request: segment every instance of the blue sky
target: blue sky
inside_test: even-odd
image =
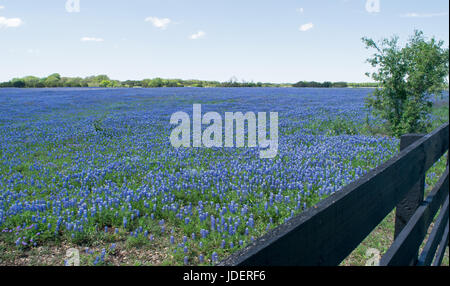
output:
[[[58,71],[63,76],[86,76],[96,74],[106,74],[115,79],[138,79],[158,77],[225,81],[234,76],[240,80],[270,82],[296,82],[300,80],[365,82],[370,81],[364,74],[370,69],[365,60],[371,53],[361,43],[361,37],[366,36],[378,39],[396,34],[406,40],[416,28],[423,30],[427,36],[434,36],[449,43],[449,0],[279,0],[150,0],[79,0],[79,12],[75,4],[66,8],[67,0],[0,0],[0,82],[27,75],[45,76]]]

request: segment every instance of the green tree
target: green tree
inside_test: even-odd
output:
[[[105,87],[110,87],[112,83],[111,82],[110,80],[102,80],[99,85],[101,87],[107,88]]]
[[[44,79],[44,86],[47,87],[56,87],[61,86],[60,80],[61,82],[61,76],[57,73],[49,75],[47,78]]]
[[[47,77],[52,77],[57,79],[58,80],[62,79],[61,78],[60,74],[59,73],[55,73],[50,75]]]
[[[25,87],[29,88],[33,88],[38,87],[40,79],[36,77],[32,76],[28,76],[21,79],[25,82]]]
[[[387,122],[387,129],[393,135],[398,136],[407,133],[425,132],[430,123],[427,119],[431,111],[432,103],[431,96],[441,94],[442,88],[447,83],[446,78],[449,73],[449,49],[443,48],[444,42],[435,39],[427,40],[421,31],[415,31],[414,35],[408,41],[404,47],[400,47],[399,40],[397,36],[377,42],[368,38],[362,39],[367,49],[371,48],[375,49],[375,53],[367,60],[377,71],[365,74],[379,83],[379,87],[367,98],[367,105],[375,115],[379,116]]]
[[[153,88],[162,87],[163,85],[163,80],[160,78],[155,78],[150,81],[148,86]]]
[[[78,77],[74,77],[76,78],[67,78],[64,84],[65,87],[82,87],[82,78]]]
[[[332,87],[332,83],[328,81],[324,82],[322,85],[322,87],[327,88],[331,88]]]
[[[24,80],[18,78],[14,78],[11,82],[12,83],[12,87],[18,88],[22,88],[26,87],[25,82]]]

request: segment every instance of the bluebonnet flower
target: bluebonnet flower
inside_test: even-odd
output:
[[[131,225],[144,223],[143,216],[158,221],[163,235],[166,231],[165,227],[176,227],[176,232],[189,231],[181,234],[195,238],[196,232],[208,247],[213,239],[237,241],[242,233],[249,237],[264,228],[269,229],[305,210],[311,195],[315,200],[328,196],[396,154],[399,142],[396,138],[355,135],[326,134],[327,130],[315,129],[315,124],[344,120],[360,126],[365,122],[364,100],[367,92],[362,90],[334,90],[330,93],[320,90],[266,90],[256,92],[244,89],[234,90],[195,91],[199,93],[181,89],[176,94],[188,94],[193,101],[204,102],[217,101],[217,95],[231,100],[215,103],[216,112],[222,113],[236,106],[243,110],[265,109],[269,105],[281,113],[278,157],[273,160],[259,160],[257,148],[223,148],[218,152],[212,150],[173,148],[166,142],[172,128],[167,124],[167,115],[179,110],[184,97],[175,96],[171,89],[134,91],[131,106],[129,93],[118,90],[51,91],[57,96],[48,96],[48,92],[27,90],[15,91],[0,89],[0,96],[5,99],[1,115],[2,148],[12,151],[3,154],[4,171],[0,175],[0,225],[11,225],[6,232],[16,235],[17,246],[36,244],[23,238],[25,230],[34,229],[48,235],[84,235],[98,224],[98,232],[107,222],[102,219],[113,215],[114,223],[104,228],[105,233],[111,227],[122,227],[133,236],[143,232],[142,227],[129,232]],[[107,111],[111,113],[102,122],[103,133],[93,127],[98,114],[103,114]],[[67,114],[84,114],[87,109],[95,115],[65,118]],[[19,163],[30,169],[31,173],[15,172]],[[35,151],[48,156],[46,160],[34,160]],[[32,96],[37,103],[32,108],[24,102]],[[70,138],[86,138],[73,144],[65,142]],[[19,218],[26,214],[30,218],[32,225]],[[165,98],[164,102],[152,102],[151,98]],[[51,115],[49,110],[58,110],[58,117]],[[369,115],[370,122],[376,123],[380,120]],[[55,148],[46,149],[47,143],[55,143]],[[34,120],[22,121],[25,116],[31,116]],[[76,97],[76,104],[65,104]],[[127,108],[109,108],[126,104]],[[27,146],[16,138],[25,138]],[[17,121],[24,126],[17,128]],[[165,223],[170,218],[171,226]]]
[[[101,254],[101,260],[103,263],[105,258],[106,252],[106,251],[103,247]]]
[[[97,265],[99,263],[100,257],[98,256],[97,255],[93,263],[95,265]]]
[[[218,254],[215,252],[213,252],[212,257],[212,262],[214,263],[218,261]]]

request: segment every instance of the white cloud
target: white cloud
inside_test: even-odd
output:
[[[5,7],[4,6],[0,6],[0,10],[5,9]]]
[[[304,8],[299,8],[295,10],[299,13],[303,13],[304,12]]]
[[[190,39],[196,40],[197,39],[203,38],[206,34],[205,32],[200,30],[201,31],[199,31],[196,33],[190,36]]]
[[[427,18],[443,16],[447,16],[449,14],[445,12],[443,13],[409,13],[401,15],[401,17],[408,18]]]
[[[101,38],[89,37],[84,37],[80,39],[82,40],[80,41],[85,42],[102,42],[105,40]]]
[[[22,25],[23,23],[23,21],[19,18],[10,18],[0,17],[0,28],[4,27],[7,28],[14,27],[18,27]]]
[[[148,17],[144,20],[147,22],[151,22],[155,28],[156,27],[162,29],[166,29],[167,27],[171,22],[172,21],[168,18],[162,18],[152,17]]]
[[[313,28],[314,27],[313,23],[308,23],[301,25],[299,28],[300,31],[304,32],[309,30]]]
[[[366,3],[365,7],[367,12],[372,13],[379,13],[380,11],[380,0],[367,0]]]

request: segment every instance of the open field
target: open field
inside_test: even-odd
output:
[[[0,265],[64,265],[68,248],[80,249],[81,265],[211,265],[244,246],[270,229],[286,221],[398,153],[399,140],[383,135],[379,120],[369,116],[364,107],[364,98],[371,89],[279,89],[271,88],[235,89],[165,88],[161,89],[33,89],[26,90],[0,89],[0,235]],[[279,112],[279,141],[278,156],[274,159],[259,159],[259,148],[172,148],[169,138],[172,127],[169,123],[171,114],[180,110],[192,114],[193,103],[202,104],[203,112]],[[392,213],[342,265],[364,265],[366,249],[373,247],[385,252],[392,241],[393,219]],[[448,92],[445,100],[437,102],[431,120],[435,128],[448,120]],[[442,158],[428,173],[426,182],[429,187],[436,182],[446,163]],[[448,265],[448,255],[443,261]]]

